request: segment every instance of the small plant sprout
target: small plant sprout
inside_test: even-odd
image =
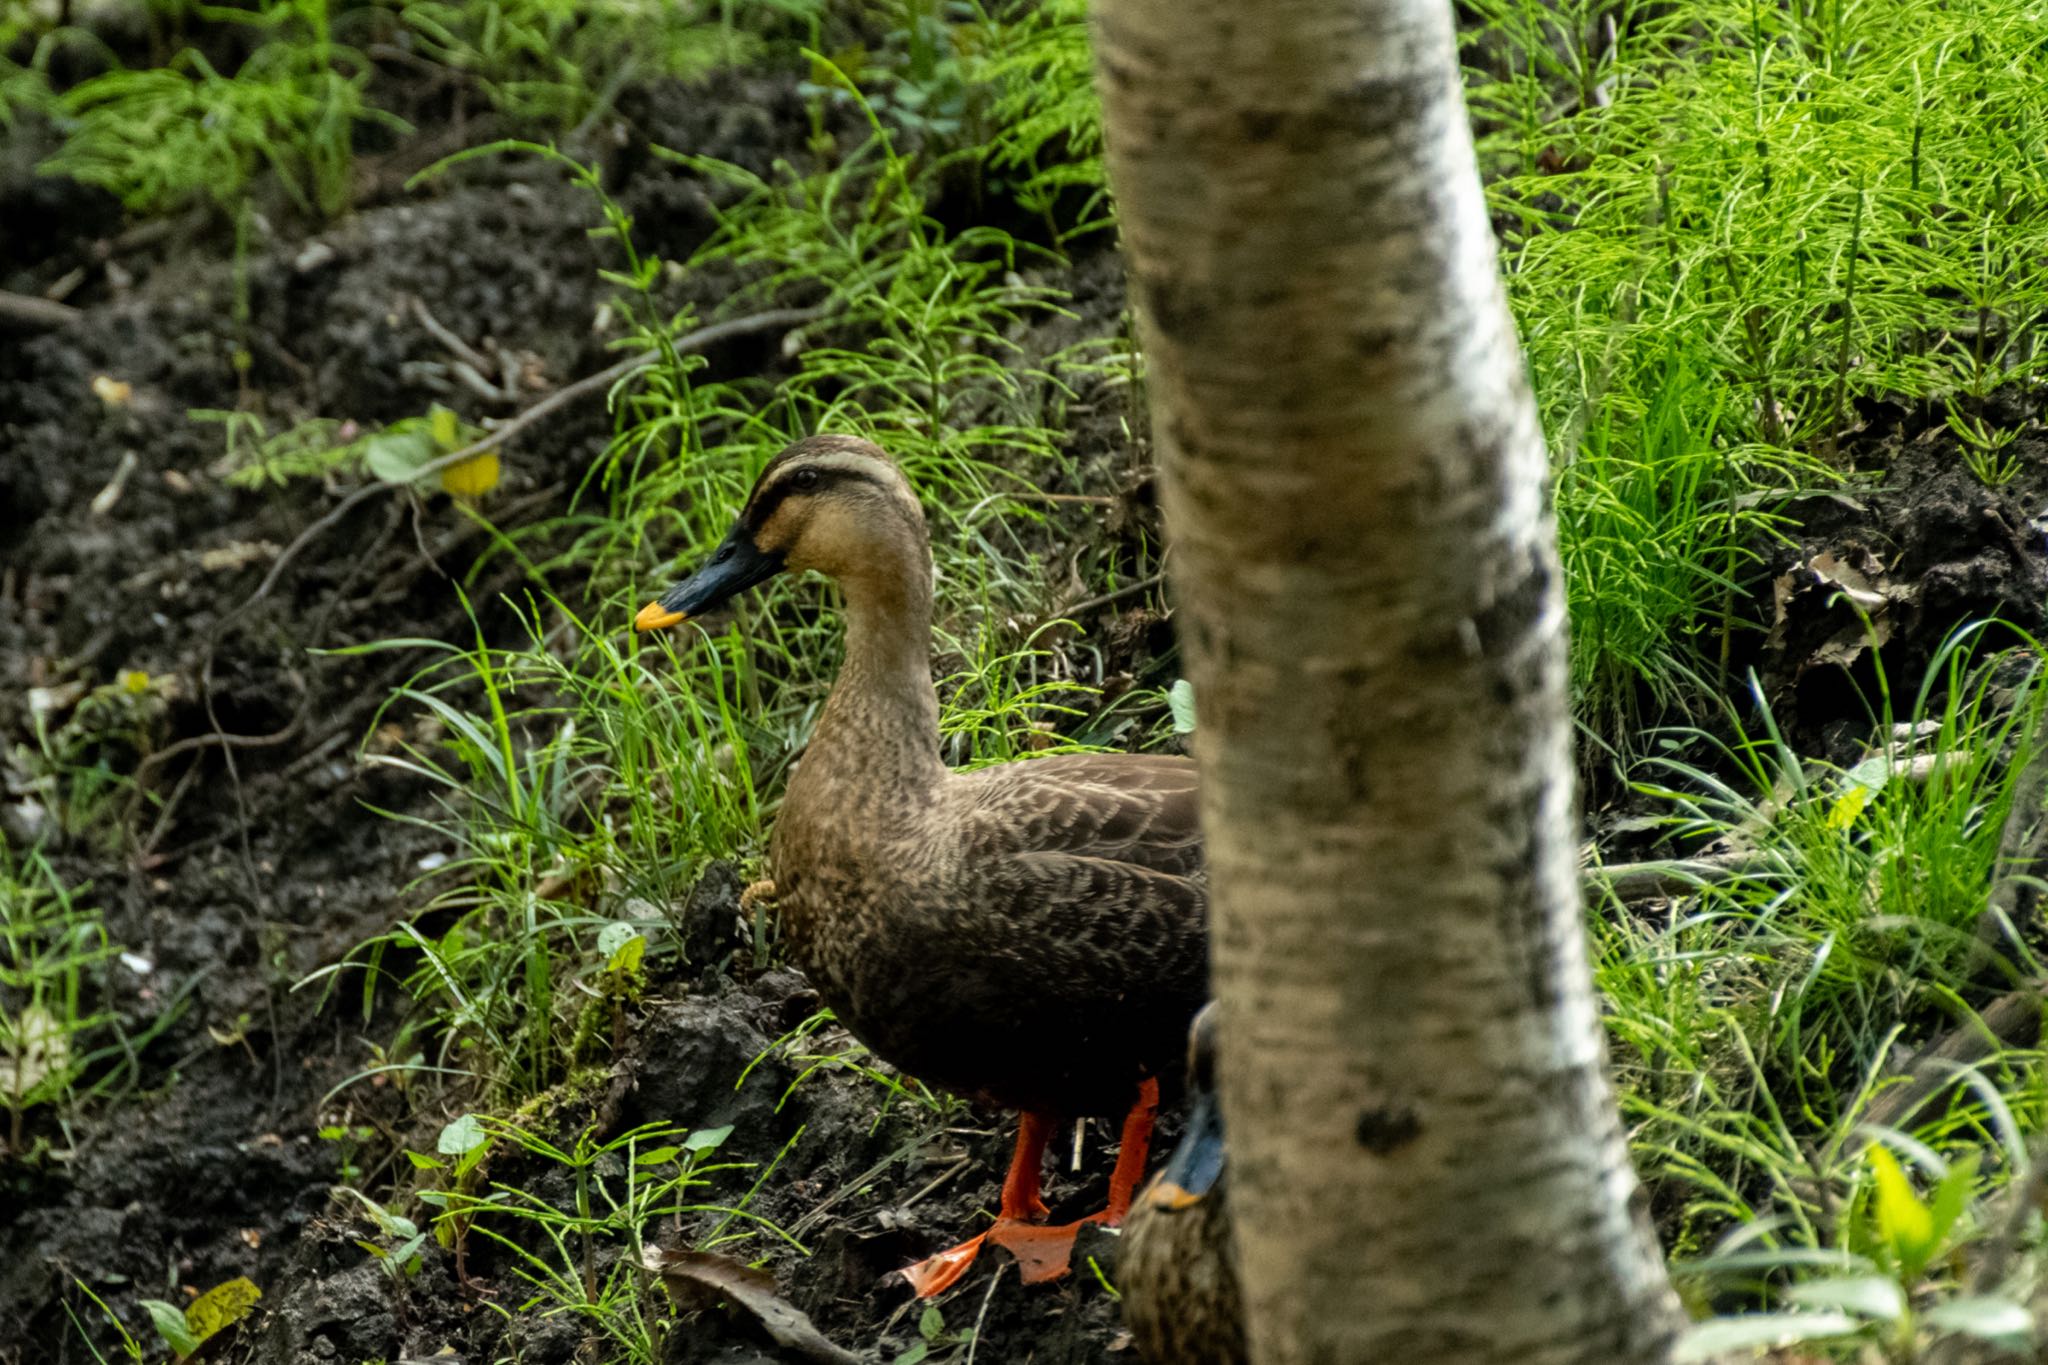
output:
[[[1892,1133],[1889,1137],[1938,1171],[1925,1198],[1884,1140],[1866,1148],[1863,1178],[1849,1216],[1848,1248],[1838,1253],[1801,1255],[1794,1249],[1744,1249],[1768,1233],[1732,1239],[1729,1248],[1692,1266],[1701,1275],[1722,1278],[1778,1272],[1804,1275],[1775,1293],[1782,1310],[1715,1318],[1694,1326],[1680,1347],[1679,1360],[1710,1360],[1736,1350],[1859,1339],[1898,1365],[1922,1360],[1925,1348],[1944,1337],[1959,1336],[2008,1350],[2030,1345],[2035,1323],[2023,1304],[2001,1295],[1969,1292],[1930,1272],[1951,1260],[1972,1231],[1968,1218],[1977,1179],[1977,1164],[1970,1156],[1948,1164],[1917,1143]]]

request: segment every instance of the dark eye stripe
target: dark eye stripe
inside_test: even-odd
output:
[[[752,532],[764,525],[786,498],[798,494],[809,495],[823,492],[832,487],[853,483],[863,483],[877,488],[884,487],[880,479],[858,470],[806,466],[802,469],[782,476],[766,487],[757,491],[753,499],[742,512],[740,521]],[[805,488],[795,487],[795,475],[800,472],[816,475],[816,482]]]

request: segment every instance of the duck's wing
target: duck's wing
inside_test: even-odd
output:
[[[966,820],[970,847],[990,853],[1017,856],[1060,855],[1112,863],[1199,882],[1203,873],[1203,851],[1198,814],[1196,770],[1192,760],[1175,756],[1118,754],[1071,754],[1001,765],[968,775],[962,782],[970,797]]]
[[[1066,1000],[1114,1016],[1157,1023],[1172,1053],[1178,1055],[1189,1014],[1207,997],[1207,889],[1197,811],[1194,764],[1186,759],[1131,755],[1072,755],[988,768],[963,823],[964,878],[972,887],[968,900],[985,943],[1029,976],[1048,1000]]]

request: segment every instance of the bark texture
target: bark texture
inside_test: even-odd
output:
[[[1532,1365],[1663,1361],[1681,1322],[1632,1174],[1611,1093],[1579,914],[1560,587],[1545,452],[1502,290],[1460,90],[1450,8],[1438,0],[1096,0],[1097,46],[1111,169],[1140,308],[1187,668],[1196,686],[1233,1205],[1255,1361]]]

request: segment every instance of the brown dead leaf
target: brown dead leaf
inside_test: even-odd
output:
[[[749,1267],[730,1257],[709,1253],[649,1248],[643,1266],[660,1276],[673,1298],[691,1308],[719,1299],[745,1310],[778,1343],[821,1365],[863,1365],[863,1358],[832,1343],[800,1312],[778,1294],[773,1274]]]
[[[1893,630],[1893,608],[1911,603],[1916,589],[1894,584],[1875,555],[1857,546],[1842,551],[1822,550],[1778,576],[1773,585],[1773,622],[1766,648],[1777,652],[1789,647],[1795,620],[1817,625],[1821,613],[1845,607],[1857,618],[1846,621],[1796,666],[1800,674],[1815,666],[1849,666],[1868,649],[1886,644]]]
[[[1888,583],[1874,565],[1867,565],[1868,572],[1844,560],[1831,551],[1825,551],[1809,559],[1806,567],[1823,586],[1832,586],[1862,610],[1874,615],[1884,610],[1889,602]]]

